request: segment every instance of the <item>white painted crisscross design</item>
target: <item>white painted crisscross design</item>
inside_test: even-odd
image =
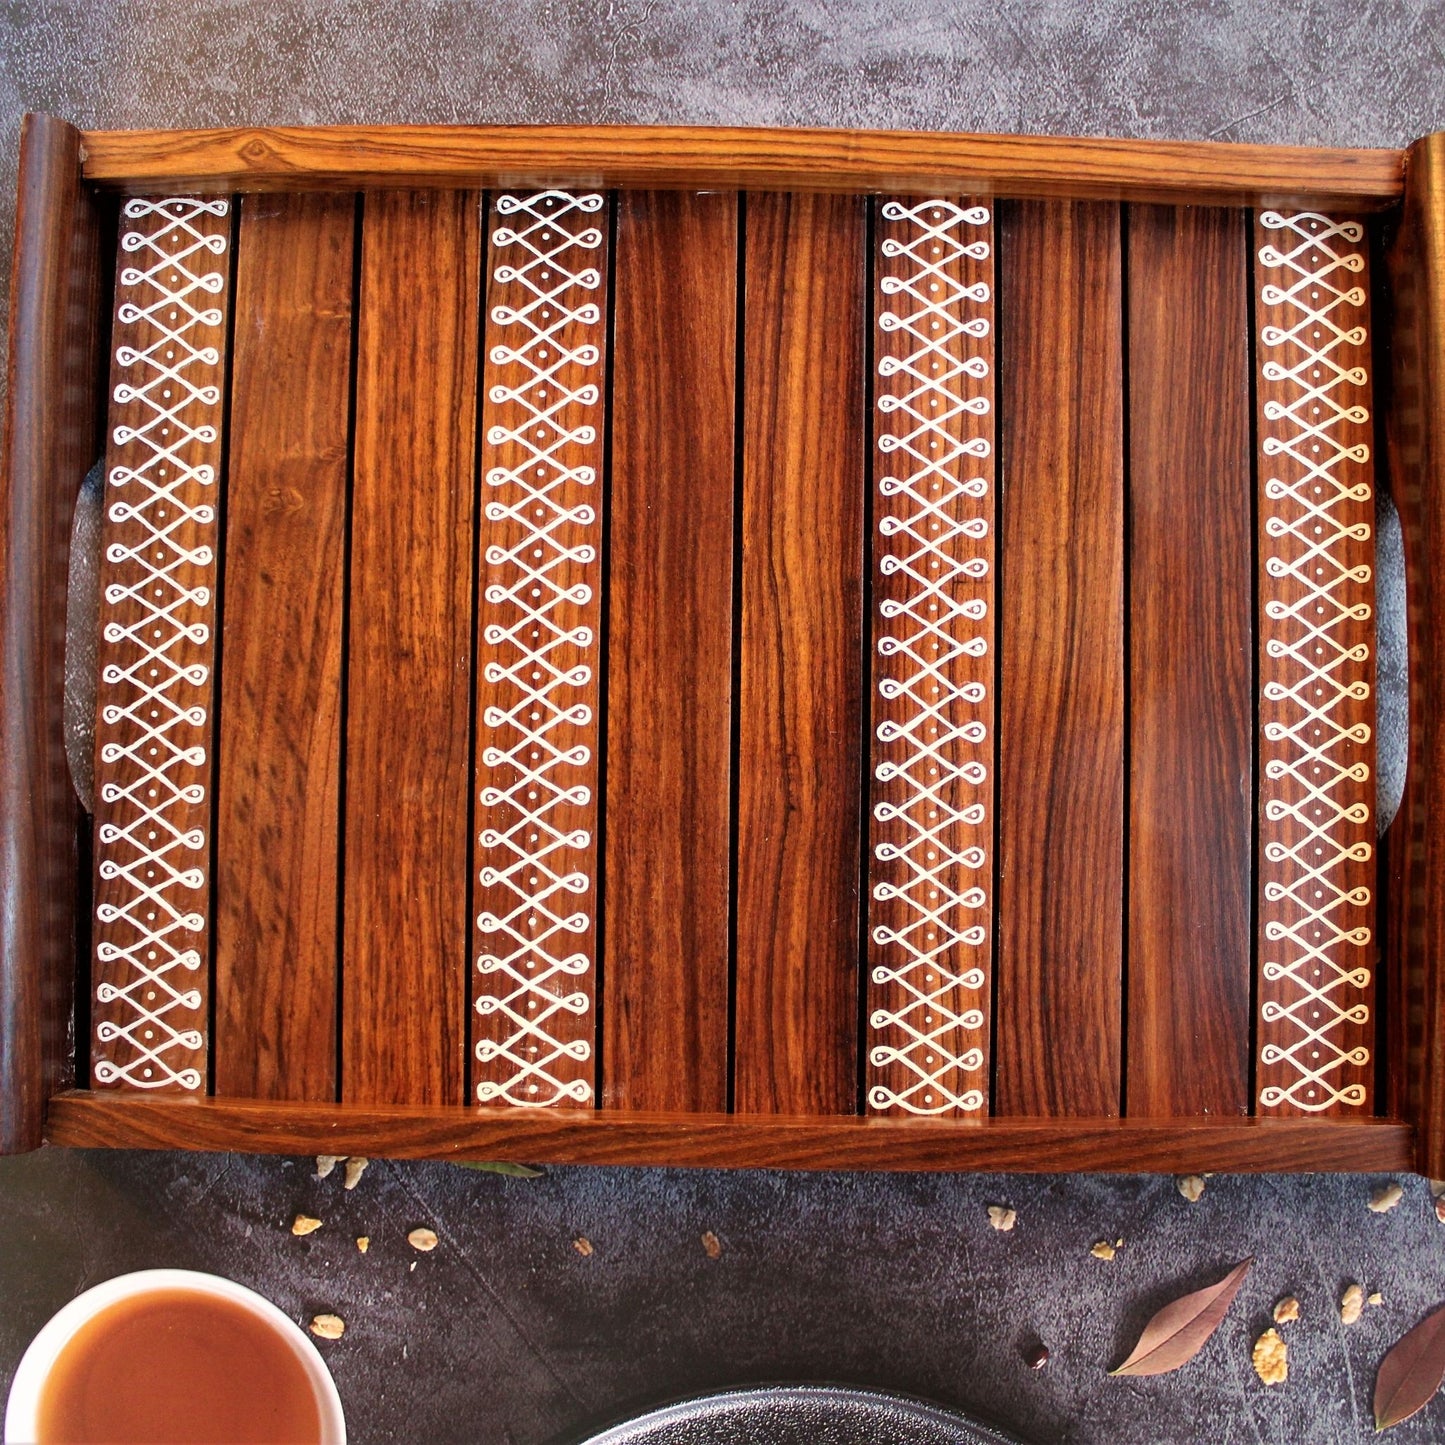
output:
[[[986,695],[982,681],[956,681],[961,657],[983,658],[987,642],[970,631],[987,610],[975,587],[990,571],[976,544],[987,535],[987,520],[968,506],[987,495],[986,480],[970,473],[991,450],[987,438],[958,439],[960,413],[986,414],[990,402],[974,385],[988,376],[988,361],[967,351],[991,330],[987,315],[964,315],[992,300],[986,282],[966,285],[949,273],[963,257],[983,260],[990,254],[990,212],[938,199],[910,205],[891,200],[881,208],[885,221],[907,223],[906,239],[884,239],[884,256],[907,259],[907,275],[885,275],[880,288],[894,303],[877,318],[882,330],[906,335],[908,355],[882,358],[879,375],[901,380],[876,403],[888,422],[878,446],[898,474],[880,478],[882,496],[907,501],[905,513],[893,506],[879,521],[879,568],[886,575],[907,578],[906,597],[884,600],[878,650],[890,663],[878,682],[883,699],[907,702],[906,718],[881,722],[876,777],[889,786],[874,806],[874,818],[893,836],[873,846],[883,874],[873,885],[873,899],[897,903],[903,921],[873,926],[872,938],[884,953],[870,975],[877,986],[897,986],[898,1005],[873,1010],[870,1061],[877,1069],[900,1064],[909,1080],[900,1088],[876,1082],[868,1092],[871,1107],[923,1114],[981,1110],[985,1095],[968,1079],[984,1065],[978,1036],[985,1020],[979,1008],[958,1009],[959,991],[982,989],[985,975],[970,957],[986,940],[982,848],[949,846],[958,826],[984,823],[986,766],[959,754],[987,739],[978,710]]]
[[[594,466],[567,460],[597,442],[597,429],[587,418],[601,397],[597,380],[574,381],[596,370],[601,354],[600,271],[591,264],[601,244],[602,195],[552,192],[501,197],[496,209],[515,222],[494,232],[498,283],[520,286],[522,304],[494,308],[492,320],[511,340],[493,348],[491,402],[508,407],[515,425],[492,425],[485,439],[513,463],[488,469],[485,516],[514,542],[486,548],[493,579],[485,589],[484,676],[516,685],[515,705],[488,708],[482,717],[481,760],[498,778],[479,793],[490,820],[480,835],[483,886],[505,890],[508,908],[479,914],[478,929],[493,942],[477,961],[487,985],[476,1002],[479,1013],[503,1015],[506,1035],[478,1043],[477,1059],[506,1069],[478,1084],[478,1100],[528,1106],[590,1101],[593,1089],[585,1079],[560,1081],[553,1072],[559,1060],[587,1061],[592,1047],[575,1022],[590,1011],[588,994],[575,985],[593,963],[573,942],[591,927],[590,877],[574,860],[591,842],[590,830],[556,820],[593,799],[575,772],[589,763],[595,743],[593,709],[577,695],[592,679],[592,666],[575,658],[595,648],[595,634],[576,615],[593,597],[589,583],[568,579],[597,559],[598,509],[566,498],[597,480]]]
[[[200,1090],[204,1080],[196,1067],[175,1067],[168,1056],[202,1049],[201,991],[189,980],[203,964],[197,941],[207,924],[194,899],[206,885],[206,830],[193,821],[207,790],[207,753],[203,744],[210,668],[193,654],[210,639],[212,545],[216,508],[206,496],[216,481],[213,465],[195,460],[198,449],[216,443],[221,399],[218,349],[197,343],[196,331],[220,326],[226,238],[197,229],[198,217],[227,215],[227,200],[168,198],[125,202],[120,249],[137,259],[118,276],[119,322],[153,328],[153,339],[142,349],[121,345],[115,359],[128,380],[116,384],[115,404],[134,408],[134,422],[115,426],[109,517],[117,529],[104,557],[113,578],[104,588],[103,605],[134,621],[104,620],[103,637],[113,659],[101,671],[99,700],[102,735],[117,730],[126,741],[101,742],[101,798],[111,811],[98,832],[99,874],[124,885],[96,910],[102,927],[96,953],[123,982],[99,985],[97,1003],[123,1006],[123,1018],[97,1024],[97,1083]],[[127,783],[105,779],[116,764]]]
[[[1368,908],[1372,890],[1341,878],[1343,868],[1370,860],[1368,768],[1346,745],[1368,743],[1370,726],[1339,717],[1342,704],[1368,698],[1368,644],[1341,630],[1370,618],[1368,565],[1347,565],[1338,554],[1341,544],[1371,537],[1371,486],[1357,470],[1371,455],[1358,429],[1370,420],[1360,397],[1368,379],[1364,366],[1342,364],[1335,353],[1364,345],[1362,225],[1317,214],[1264,212],[1261,224],[1280,235],[1259,254],[1271,278],[1260,292],[1265,306],[1287,308],[1288,324],[1263,327],[1263,377],[1289,386],[1288,400],[1267,402],[1266,419],[1289,423],[1289,436],[1264,440],[1265,457],[1288,457],[1295,480],[1267,479],[1265,530],[1277,543],[1265,563],[1269,577],[1288,580],[1290,601],[1272,598],[1265,609],[1285,634],[1267,642],[1269,657],[1288,660],[1288,682],[1271,678],[1263,689],[1266,700],[1284,705],[1288,720],[1268,722],[1264,737],[1278,746],[1265,767],[1261,801],[1267,819],[1290,822],[1291,844],[1273,840],[1265,847],[1265,900],[1289,902],[1292,921],[1267,920],[1264,974],[1268,980],[1287,979],[1298,991],[1291,1003],[1265,1002],[1262,1018],[1297,1031],[1287,1047],[1267,1043],[1260,1056],[1266,1064],[1284,1063],[1298,1075],[1287,1087],[1265,1087],[1260,1102],[1316,1112],[1338,1104],[1361,1106],[1368,1096],[1362,1083],[1339,1084],[1340,1068],[1368,1064],[1367,1047],[1343,1048],[1334,1033],[1343,1023],[1365,1024],[1369,1007],[1356,996],[1370,984]]]

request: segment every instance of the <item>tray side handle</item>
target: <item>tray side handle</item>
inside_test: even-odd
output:
[[[0,922],[0,1155],[39,1146],[46,1100],[73,1079],[79,811],[66,760],[63,712],[67,585],[71,521],[80,482],[99,449],[103,274],[100,208],[81,178],[83,153],[81,132],[58,118],[33,113],[23,119],[10,314],[9,385],[0,473]]]

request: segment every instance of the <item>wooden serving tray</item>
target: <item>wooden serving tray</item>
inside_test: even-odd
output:
[[[5,496],[0,1148],[71,1144],[701,1165],[1043,1169],[1445,1169],[1442,979],[1445,656],[1434,566],[1445,521],[1445,138],[1392,152],[803,131],[399,128],[87,134],[33,115],[22,146]],[[63,692],[68,543],[80,477],[104,454],[93,823],[67,777]],[[1410,745],[1404,807],[1377,844],[1375,513],[1383,489],[1402,512],[1408,579]]]

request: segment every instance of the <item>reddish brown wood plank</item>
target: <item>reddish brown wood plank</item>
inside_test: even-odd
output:
[[[477,652],[478,891],[472,1077],[479,1102],[522,1106],[591,1103],[594,1085],[596,914],[601,598],[602,482],[608,205],[600,193],[504,193],[491,210],[488,258],[486,427],[482,461],[484,526]]]
[[[735,349],[738,206],[735,195],[626,191],[619,196],[615,259],[608,684],[607,867],[602,1070],[605,1107],[723,1112],[728,1092],[728,935]]]
[[[217,1093],[271,1099],[322,1100],[335,1098],[342,640],[356,198],[350,194],[245,196],[240,207],[227,493],[226,556],[216,821],[214,1081]]]
[[[757,193],[746,200],[743,409],[742,590],[735,979],[735,1108],[742,1113],[843,1113],[857,1108],[858,965],[865,452],[864,331],[866,324],[864,202],[858,198]]]
[[[1127,1111],[1134,1115],[1232,1114],[1249,1109],[1252,797],[1252,567],[1246,216],[1240,211],[1132,208],[1128,221],[1129,429],[1132,536],[1129,585],[1131,640]]]
[[[1258,1108],[1263,1112],[1337,1113],[1371,1108],[1373,1096],[1375,916],[1374,480],[1368,249],[1362,221],[1313,213],[1265,211],[1254,219],[1259,459],[1259,701]]]
[[[935,1115],[976,1113],[987,1108],[994,809],[994,230],[991,210],[976,201],[911,198],[884,201],[875,208],[875,307],[873,612],[867,1101],[873,1111]]]
[[[223,199],[136,199],[123,205],[115,296],[98,664],[92,1078],[100,1086],[198,1091],[206,1087],[215,586],[229,273],[230,203]]]
[[[346,745],[342,1096],[363,1103],[458,1103],[464,1095],[466,987],[471,596],[480,252],[480,198],[473,192],[384,192],[364,197],[356,392]]]
[[[1113,205],[1048,202],[1001,206],[1002,565],[999,796],[998,978],[994,1102],[996,1114],[1108,1116],[1118,1113],[1122,1080],[1121,1056],[1124,866],[1123,346],[1119,208]]]

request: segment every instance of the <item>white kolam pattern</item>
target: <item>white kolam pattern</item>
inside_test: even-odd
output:
[[[875,548],[880,573],[903,583],[879,604],[877,688],[887,716],[876,728],[872,900],[874,1006],[870,1012],[869,1063],[894,1071],[873,1082],[867,1095],[871,1109],[925,1115],[982,1110],[983,1012],[973,1001],[986,982],[980,952],[986,944],[989,899],[985,849],[955,843],[961,828],[975,837],[988,820],[985,703],[991,651],[978,626],[986,616],[991,538],[984,503],[990,487],[980,465],[990,454],[989,427],[961,428],[962,413],[987,416],[991,292],[986,280],[967,281],[966,265],[989,258],[993,228],[988,208],[935,199],[883,204],[882,275],[878,327],[891,338],[879,363],[879,518]]]
[[[1361,1077],[1371,1052],[1340,1037],[1346,1025],[1365,1025],[1371,1015],[1362,994],[1371,983],[1371,777],[1368,763],[1370,675],[1371,566],[1357,557],[1372,535],[1373,504],[1368,431],[1363,225],[1318,214],[1265,212],[1260,225],[1276,237],[1259,250],[1266,323],[1259,336],[1267,434],[1262,443],[1266,641],[1262,695],[1266,708],[1260,805],[1266,823],[1263,855],[1264,983],[1262,1064],[1285,1066],[1290,1080],[1262,1088],[1260,1105],[1312,1113],[1340,1105],[1364,1106],[1369,1092]]]
[[[489,1025],[477,1044],[479,1102],[529,1106],[591,1102],[593,1085],[577,1072],[591,1057],[593,1028],[587,979],[594,962],[580,943],[593,935],[595,805],[588,770],[596,750],[596,719],[584,695],[593,678],[597,641],[591,617],[601,534],[597,488],[601,410],[603,196],[555,191],[500,197],[496,213],[508,221],[492,233],[493,279],[513,302],[493,307],[488,400],[502,418],[487,429],[483,516],[497,538],[486,545],[480,662],[487,684],[507,687],[508,705],[484,708],[479,733],[481,883],[493,905],[479,912],[481,986],[475,1007]]]
[[[226,199],[129,199],[122,208],[121,267],[117,283],[117,349],[112,421],[98,698],[97,960],[106,979],[97,986],[93,1076],[96,1084],[199,1091],[205,1081],[194,1057],[205,1048],[202,978],[206,930],[209,758],[205,743],[210,698],[217,462],[222,401],[221,333],[228,236],[205,224],[228,216]]]

